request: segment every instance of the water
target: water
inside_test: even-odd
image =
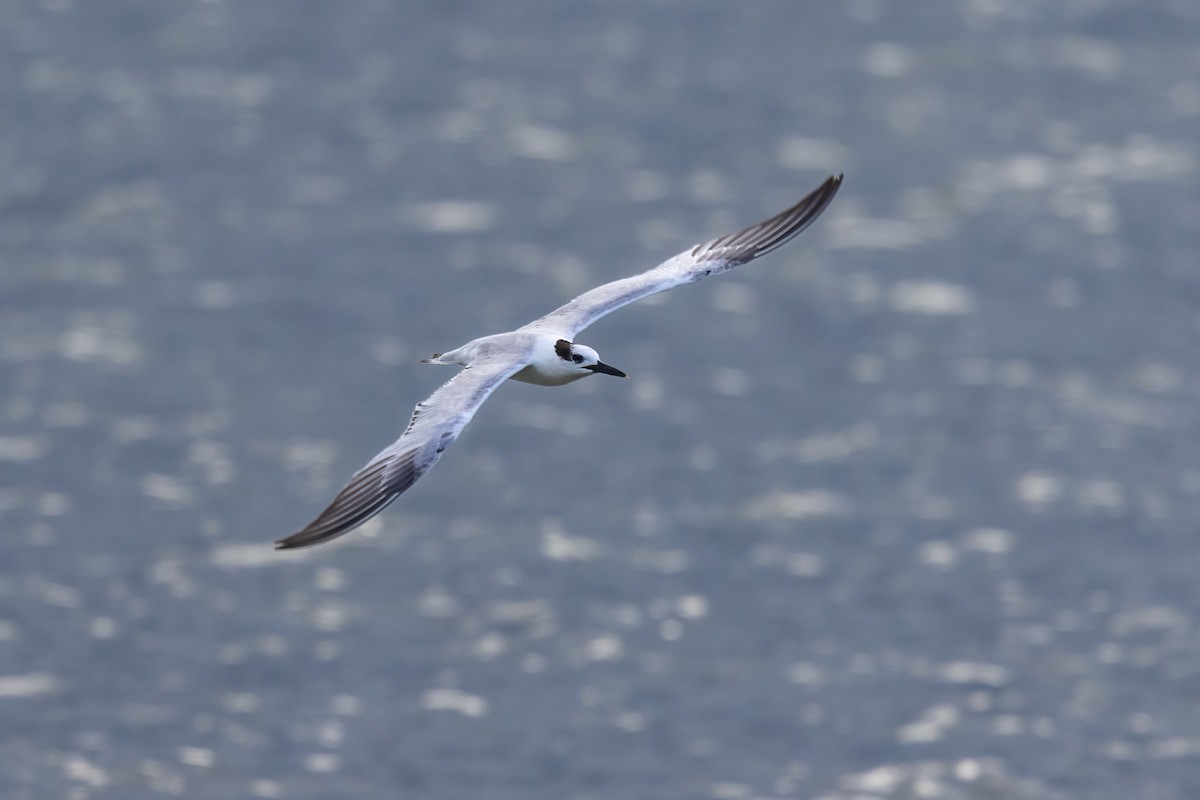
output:
[[[1200,596],[1197,301],[1200,296],[1198,10],[1184,2],[740,3],[93,3],[5,2],[0,30],[0,624],[0,793],[6,798],[839,798],[1193,798],[1200,792]],[[848,180],[830,213],[797,242],[746,270],[620,311],[579,338],[633,376],[552,390],[514,384],[499,390],[434,472],[376,521],[334,547],[277,555],[269,542],[307,522],[448,373],[414,362],[478,335],[522,324],[590,285],[644,268],[690,244],[772,214],[842,169]]]

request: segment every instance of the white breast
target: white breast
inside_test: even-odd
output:
[[[510,380],[545,386],[558,386],[570,383],[588,376],[588,372],[582,373],[574,371],[567,373],[551,369],[545,369],[536,364],[531,364],[512,376]]]

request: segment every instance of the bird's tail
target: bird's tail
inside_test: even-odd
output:
[[[421,359],[420,363],[428,364],[447,365],[454,365],[459,363],[455,358],[459,352],[456,350],[445,353],[435,353],[430,357],[425,359]]]

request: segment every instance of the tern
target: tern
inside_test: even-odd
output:
[[[737,232],[699,244],[640,274],[607,283],[582,294],[556,310],[516,330],[475,339],[451,351],[436,354],[422,363],[462,366],[462,371],[417,405],[401,437],[358,471],[325,510],[303,529],[274,543],[277,549],[302,548],[326,542],[348,532],[372,518],[406,491],[439,460],[491,393],[508,379],[545,386],[560,386],[597,374],[626,377],[626,373],[601,361],[597,350],[574,341],[576,335],[605,315],[634,301],[741,266],[784,245],[812,224],[828,206],[842,185],[842,175],[832,176],[802,200],[775,216]]]

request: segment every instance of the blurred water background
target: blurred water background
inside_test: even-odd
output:
[[[1200,6],[1189,0],[933,0],[917,3],[548,2],[178,2],[2,0],[0,29],[0,795],[11,800],[184,798],[985,799],[1173,800],[1200,796],[1200,348]],[[622,310],[580,336],[633,380],[591,380],[558,391],[511,383],[496,393],[437,469],[379,519],[335,546],[279,555],[269,543],[308,521],[356,468],[400,431],[413,405],[449,375],[416,359],[527,321],[589,286],[643,269],[691,244],[771,215],[843,169],[847,183],[828,214],[797,242],[743,271]]]

